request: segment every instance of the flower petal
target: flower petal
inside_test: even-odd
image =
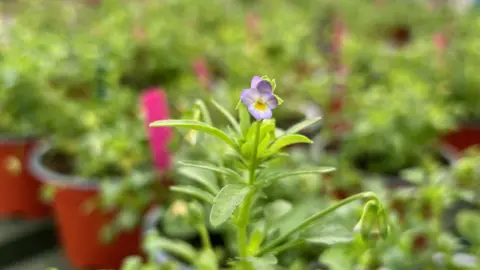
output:
[[[267,107],[266,110],[258,110],[255,108],[255,104],[251,104],[248,108],[248,110],[253,117],[257,120],[259,120],[268,119],[272,117],[272,113],[271,109]]]
[[[257,84],[256,88],[259,92],[264,93],[272,93],[272,88],[271,84],[268,81],[262,80]]]
[[[248,106],[255,103],[259,98],[260,100],[260,94],[257,89],[253,88],[251,89],[246,89],[242,91],[240,98],[243,104],[247,106]]]
[[[275,109],[278,105],[278,101],[274,94],[270,92],[271,93],[260,93],[260,98],[263,102],[264,103],[271,109]]]
[[[257,88],[258,83],[261,81],[262,81],[262,80],[260,76],[254,76],[251,81],[251,88]]]

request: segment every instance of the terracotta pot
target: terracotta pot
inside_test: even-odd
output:
[[[28,158],[36,142],[36,138],[20,137],[0,137],[0,216],[5,217],[13,217],[13,216],[30,219],[38,219],[43,218],[49,214],[49,207],[41,202],[40,197],[40,190],[41,184],[29,173],[28,166]]]
[[[56,187],[53,203],[54,216],[58,227],[60,240],[68,258],[75,267],[118,269],[121,265],[124,258],[130,255],[135,255],[140,253],[140,229],[136,229],[130,232],[121,233],[115,240],[107,244],[101,242],[99,237],[102,227],[110,221],[115,213],[105,213],[99,210],[95,210],[87,212],[85,204],[98,195],[99,189],[97,182],[90,180],[90,181],[74,176],[63,175],[55,172],[43,166],[42,161],[43,156],[52,148],[47,144],[39,144],[32,153],[30,165],[32,171],[43,182]]]
[[[472,146],[476,145],[480,145],[480,121],[473,121],[475,122],[466,123],[456,130],[448,134],[444,137],[443,141],[457,150],[461,152]]]

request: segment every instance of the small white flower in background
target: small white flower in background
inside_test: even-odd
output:
[[[187,215],[188,211],[186,202],[182,200],[176,200],[172,205],[170,209],[171,213],[176,216],[183,216]]]

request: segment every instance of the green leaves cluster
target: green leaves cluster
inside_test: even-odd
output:
[[[266,207],[263,212],[262,199],[265,195],[264,190],[281,179],[310,174],[317,175],[333,171],[335,168],[327,167],[295,171],[268,171],[269,163],[283,155],[282,151],[291,146],[301,143],[312,143],[312,141],[298,132],[318,122],[320,118],[306,120],[294,125],[285,131],[276,128],[274,119],[252,122],[244,105],[238,108],[238,120],[219,104],[214,101],[210,104],[219,113],[225,116],[229,123],[225,130],[215,127],[210,121],[210,114],[205,103],[198,101],[194,109],[193,120],[162,120],[151,123],[150,127],[174,127],[188,130],[189,141],[201,145],[200,132],[208,135],[231,150],[234,161],[228,165],[222,163],[212,164],[207,162],[183,161],[179,163],[181,173],[194,181],[195,185],[174,186],[170,190],[192,197],[210,208],[208,221],[212,227],[235,226],[238,256],[233,265],[239,269],[274,269],[277,263],[276,254],[290,248],[307,242],[329,245],[351,241],[354,235],[344,228],[329,227],[316,237],[309,240],[301,236],[301,232],[309,228],[320,220],[340,207],[351,202],[364,199],[375,201],[376,205],[380,205],[374,194],[368,192],[355,195],[312,216],[288,230],[281,232],[273,226],[276,218],[268,214],[273,209],[281,210],[276,216],[289,213],[290,208],[279,202]],[[198,170],[210,171],[211,175],[220,175],[226,181],[222,183],[205,178]],[[209,245],[203,245],[202,250],[208,253]],[[382,230],[386,228],[386,216],[382,215],[384,222]],[[212,266],[204,269],[217,269]],[[196,265],[198,259],[191,262]]]

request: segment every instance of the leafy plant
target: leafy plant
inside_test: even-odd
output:
[[[236,161],[234,166],[217,166],[202,162],[181,162],[183,166],[203,169],[225,175],[225,182],[220,188],[210,190],[206,185],[184,188],[172,187],[173,191],[187,194],[211,207],[209,221],[212,226],[217,227],[227,224],[234,226],[237,246],[236,251],[238,256],[230,265],[236,269],[271,269],[278,263],[275,255],[294,246],[310,241],[322,241],[326,243],[333,243],[345,240],[345,235],[338,237],[329,232],[328,237],[323,240],[302,237],[304,231],[342,206],[358,200],[367,200],[364,213],[355,229],[364,237],[370,235],[371,229],[377,228],[384,238],[388,232],[389,227],[385,210],[376,196],[372,192],[359,193],[312,215],[284,232],[275,232],[275,228],[263,223],[253,213],[262,212],[261,198],[264,190],[274,185],[281,179],[289,176],[325,173],[333,169],[326,167],[301,171],[273,172],[269,170],[269,163],[280,155],[280,151],[287,146],[299,143],[312,143],[309,139],[296,133],[314,122],[298,124],[284,131],[276,131],[271,110],[275,108],[279,100],[273,93],[275,86],[274,81],[256,76],[252,81],[251,88],[243,91],[241,100],[249,109],[240,104],[238,108],[240,121],[237,120],[218,104],[218,109],[230,122],[228,133],[202,121],[188,120],[163,120],[152,123],[151,127],[172,127],[189,129],[205,133],[212,136],[220,143],[227,145],[233,153]],[[186,243],[166,239],[161,237],[154,240],[159,248],[166,249],[171,252],[177,252],[176,247],[182,246],[185,253],[183,257],[200,269],[218,269],[217,260],[208,244],[204,244],[199,253]],[[197,228],[206,228],[200,217]],[[249,112],[258,120],[250,123]],[[209,260],[202,260],[205,255]]]

